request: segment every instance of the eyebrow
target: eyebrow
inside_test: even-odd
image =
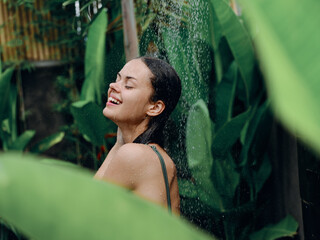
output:
[[[130,76],[126,76],[126,79],[131,79],[138,80],[134,77]],[[117,75],[121,78],[121,75],[118,71]]]

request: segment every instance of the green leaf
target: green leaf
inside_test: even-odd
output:
[[[25,148],[27,144],[28,144],[35,134],[35,131],[33,130],[27,130],[18,137],[9,147],[10,150],[19,150],[23,151]]]
[[[319,109],[320,95],[320,84],[319,80],[320,72],[319,64],[320,60],[320,50],[319,46],[320,36],[319,26],[320,18],[319,12],[320,8],[320,2],[316,0],[285,0],[281,1],[273,0],[262,0],[254,1],[242,0],[244,12],[251,25],[252,33],[255,37],[255,44],[262,69],[266,78],[268,92],[271,99],[273,108],[276,114],[285,125],[294,133],[320,153],[320,113]]]
[[[105,134],[107,133],[116,132],[115,124],[110,120],[103,116],[102,109],[96,104],[92,102],[84,101],[79,101],[72,104],[71,108],[71,112],[81,133],[95,146],[101,146],[105,144]]]
[[[230,210],[233,206],[233,198],[237,187],[238,187],[240,179],[240,174],[236,170],[231,154],[227,154],[226,158],[217,158],[213,160],[212,168],[211,179],[215,188],[221,197],[223,205],[223,211]]]
[[[250,240],[273,240],[284,237],[292,237],[296,235],[296,231],[298,227],[298,223],[296,221],[292,216],[288,215],[288,216],[276,224],[269,225],[258,231],[250,235]]]
[[[260,132],[262,131],[258,131],[260,123],[266,123],[261,127],[267,130],[269,130],[268,125],[272,122],[264,122],[267,117],[268,120],[268,116],[267,112],[269,108],[270,104],[270,101],[266,100],[262,105],[257,108],[257,106],[254,106],[252,115],[251,116],[245,127],[242,132],[243,136],[243,147],[240,154],[240,165],[245,166],[248,162],[248,155],[249,151],[252,147],[254,141],[254,137],[258,135],[262,137],[266,136]],[[265,139],[266,138],[262,139],[264,145],[265,143]]]
[[[201,189],[198,190],[206,193],[201,195],[203,197],[202,201],[207,204],[217,209],[221,207],[219,206],[220,196],[216,192],[214,187],[210,179],[211,172],[213,159],[210,151],[212,143],[212,124],[207,107],[204,101],[200,99],[191,107],[187,121],[186,134],[186,145],[188,164],[196,183],[197,187]]]
[[[92,101],[101,104],[101,100],[102,90],[104,90],[105,83],[104,82],[104,75],[105,53],[105,47],[106,43],[105,41],[106,37],[107,21],[107,15],[105,11],[101,11],[92,24],[89,28],[85,56],[85,80],[81,90],[81,100]]]
[[[226,123],[218,130],[213,139],[212,146],[212,155],[219,158],[223,157],[232,146],[237,140],[240,136],[241,131],[249,117],[252,109],[248,109],[247,111],[240,114],[232,119]]]
[[[50,165],[59,166],[64,168],[68,167],[66,168],[75,168],[79,169],[81,168],[80,165],[77,165],[73,163],[61,160],[56,159],[44,158],[45,159],[41,159],[41,163],[47,164]]]
[[[197,54],[202,48],[202,44],[198,43],[196,46],[195,40],[191,41],[189,34],[187,29],[176,29],[168,27],[163,26],[161,31],[163,40],[170,64],[174,67],[178,74],[181,79],[182,85],[182,94],[181,99],[185,101],[190,106],[195,103],[199,99],[204,99],[206,102],[208,99],[208,79],[209,73],[211,69],[211,62],[203,62],[196,58]],[[199,66],[201,62],[204,66]],[[190,89],[194,90],[191,93]]]
[[[249,101],[251,91],[253,86],[253,80],[252,76],[254,63],[254,52],[252,43],[249,35],[245,28],[226,1],[216,0],[210,0],[216,15],[220,23],[222,33],[226,38],[228,42],[233,55],[239,67],[240,72],[246,88],[246,92],[247,98]]]
[[[230,66],[228,72],[223,76],[222,80],[217,87],[216,94],[215,105],[216,103],[216,112],[215,117],[216,129],[218,129],[224,124],[231,119],[233,107],[233,103],[235,98],[235,94],[237,81],[237,75],[238,70],[237,66],[235,62],[233,62]]]
[[[161,240],[166,239],[213,239],[199,231],[181,219],[168,213],[166,209],[139,197],[125,189],[106,182],[95,180],[88,172],[73,168],[65,168],[44,164],[32,156],[15,154],[1,154],[0,161],[0,214],[2,218],[11,223],[30,238],[51,240],[62,239],[94,240],[103,239],[133,239],[157,239]]]
[[[18,133],[18,128],[17,124],[18,120],[17,111],[17,106],[18,92],[17,87],[12,84],[11,84],[10,88],[9,103],[8,107],[9,109],[8,113],[9,115],[9,120],[11,137],[11,141],[15,141],[17,137]]]
[[[65,135],[65,133],[63,132],[59,132],[54,134],[53,134],[48,137],[45,138],[39,142],[34,146],[32,148],[30,151],[34,153],[42,153],[44,152],[56,144],[60,142],[61,142]]]
[[[6,112],[8,105],[7,107],[9,97],[10,89],[10,85],[12,76],[14,69],[14,67],[13,67],[6,69],[6,71],[0,74],[0,94],[1,98],[0,105],[0,122],[4,119],[8,117],[9,116],[5,116],[5,112]]]
[[[264,184],[271,174],[272,168],[271,164],[266,154],[265,156],[264,154],[262,163],[258,170],[259,171],[253,171],[253,182],[255,186],[255,191],[256,195],[259,193]]]

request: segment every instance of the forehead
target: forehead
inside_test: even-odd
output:
[[[141,59],[134,59],[130,61],[121,69],[120,73],[122,77],[133,77],[137,79],[137,80],[150,79],[152,76],[152,74],[148,67],[143,63]]]

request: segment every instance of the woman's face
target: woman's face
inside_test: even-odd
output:
[[[135,59],[128,62],[117,75],[116,81],[110,84],[108,92],[108,100],[103,111],[104,115],[116,123],[130,123],[135,124],[139,123],[145,119],[147,115],[147,112],[151,105],[150,98],[153,92],[151,81],[152,74],[148,67],[139,59]]]

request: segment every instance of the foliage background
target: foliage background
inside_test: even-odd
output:
[[[269,219],[261,219],[260,214],[268,209],[264,197],[263,187],[271,172],[271,166],[266,152],[272,117],[269,110],[270,102],[264,87],[264,80],[259,70],[261,66],[268,83],[270,96],[276,113],[290,129],[298,132],[303,141],[307,142],[317,151],[317,118],[319,111],[315,108],[317,101],[309,92],[316,89],[317,64],[306,64],[310,58],[314,63],[318,63],[314,48],[302,47],[306,36],[311,36],[310,46],[315,46],[320,34],[314,34],[314,23],[319,19],[311,11],[306,29],[297,23],[302,22],[303,12],[311,6],[317,9],[319,4],[311,0],[304,4],[296,2],[299,7],[284,15],[285,3],[269,3],[261,0],[254,4],[243,3],[244,18],[235,14],[228,1],[211,0],[207,1],[135,1],[140,54],[152,54],[165,59],[173,65],[183,80],[183,96],[168,125],[169,151],[175,160],[179,171],[179,183],[183,216],[222,239],[275,239],[286,236],[295,236],[297,225],[290,215],[276,224],[266,226]],[[28,2],[20,1],[9,4],[15,14],[20,6],[25,6],[39,16],[49,12],[53,19],[64,16],[65,34],[49,43],[58,46],[67,45],[69,54],[60,60],[66,63],[64,73],[57,77],[57,84],[65,99],[54,107],[66,116],[66,125],[57,133],[29,146],[35,132],[26,128],[24,111],[15,112],[23,107],[22,83],[18,73],[23,69],[30,67],[30,62],[5,61],[0,77],[2,97],[0,113],[2,123],[1,138],[2,149],[6,151],[14,149],[42,153],[61,141],[67,141],[70,147],[64,152],[64,160],[94,169],[98,167],[114,140],[115,126],[100,115],[106,88],[125,61],[124,53],[120,3],[116,1],[89,1],[81,4],[82,10],[78,16],[74,17],[74,4],[78,1],[48,2],[39,10],[37,5]],[[21,215],[16,215],[8,206],[16,207],[20,202],[8,201],[19,197],[23,188],[18,187],[22,179],[10,171],[21,162],[12,160],[18,156],[3,156],[4,173],[2,183],[8,178],[18,182],[9,187],[1,184],[6,193],[0,209],[0,216],[5,216],[28,236],[45,236],[50,230],[38,224],[46,217],[29,215],[21,207]],[[58,185],[65,192],[53,197],[57,203],[55,212],[66,212],[64,216],[69,216],[70,205],[59,199],[76,188],[71,172],[66,174],[66,181],[71,182],[69,186]],[[32,209],[41,207],[48,210],[48,206],[39,199],[50,197],[41,187],[36,187],[38,202],[31,198]],[[128,206],[129,216],[135,216],[141,202],[126,198],[119,206]],[[41,179],[46,178],[39,173],[47,167],[31,163],[25,174],[34,175]],[[58,229],[67,229],[73,237],[72,228],[76,218],[64,223],[54,222]],[[50,27],[49,21],[45,23],[33,22],[45,36]],[[106,198],[115,195],[118,202],[123,196],[116,190],[106,190]],[[90,15],[90,7],[94,9],[95,4],[105,6],[109,11],[97,7],[97,13]],[[100,232],[82,222],[87,233]],[[27,42],[16,28],[15,33],[20,42]],[[136,226],[127,232],[142,233]],[[16,80],[12,80],[13,69],[17,69]],[[182,226],[175,234],[179,236],[184,231]],[[118,227],[123,224],[123,218],[119,217]],[[51,190],[59,189],[48,182]],[[169,232],[174,234],[175,222]],[[102,189],[92,194],[98,197]],[[85,207],[87,199],[78,205]],[[287,22],[280,20],[286,17],[291,20]],[[106,212],[109,220],[114,215]],[[31,217],[33,223],[26,226]],[[34,186],[31,178],[27,183]],[[78,214],[88,216],[86,211]],[[304,49],[303,54],[295,49]],[[165,217],[162,223],[167,228]],[[145,220],[142,214],[140,222]],[[296,114],[298,108],[301,114]]]

